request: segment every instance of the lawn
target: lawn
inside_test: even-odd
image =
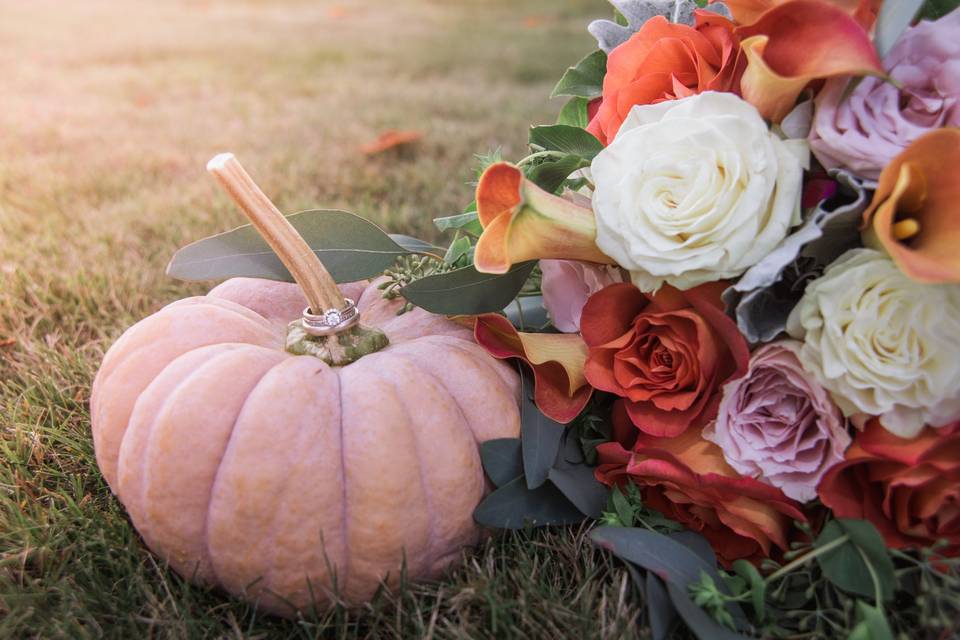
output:
[[[189,586],[148,553],[96,469],[89,429],[89,386],[103,354],[125,327],[173,300],[205,289],[165,278],[163,268],[178,245],[244,222],[203,171],[206,160],[219,151],[234,151],[283,211],[321,207],[350,209],[398,232],[436,237],[430,219],[456,212],[470,199],[473,154],[502,146],[505,157],[520,157],[527,124],[552,121],[561,104],[546,99],[559,74],[591,47],[585,22],[610,11],[601,0],[357,0],[334,3],[314,0],[89,0],[83,2],[0,0],[0,56],[4,77],[0,98],[0,637],[231,638],[333,637],[338,638],[486,637],[615,638],[639,636],[636,607],[625,571],[591,548],[582,531],[560,530],[500,535],[489,540],[440,584],[407,585],[359,611],[336,610],[312,620],[273,620],[219,593]],[[408,153],[366,157],[357,148],[388,127],[421,130],[424,141]]]

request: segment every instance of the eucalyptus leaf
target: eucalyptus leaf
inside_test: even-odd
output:
[[[610,491],[596,479],[592,468],[583,464],[567,468],[551,468],[548,473],[548,478],[581,513],[593,519],[600,519]]]
[[[755,566],[746,560],[740,559],[734,562],[732,567],[736,574],[743,578],[750,587],[751,601],[754,611],[758,619],[762,621],[765,617],[766,583],[761,575]]]
[[[527,487],[532,490],[542,485],[547,480],[550,470],[557,458],[561,441],[565,431],[565,426],[551,419],[541,412],[533,400],[534,386],[532,376],[522,371],[521,380],[522,389],[521,410],[521,424],[523,464]]]
[[[720,624],[715,620],[703,609],[692,601],[685,587],[680,587],[673,582],[667,581],[667,592],[680,617],[693,634],[700,640],[748,640],[745,636],[735,632]]]
[[[716,581],[721,582],[715,566],[710,565],[694,551],[681,542],[659,533],[639,528],[615,527],[602,526],[591,532],[591,540],[599,546],[612,552],[623,560],[636,564],[642,568],[651,571],[668,582],[676,585],[685,590],[688,585],[700,580],[700,572],[704,571]]]
[[[444,254],[442,249],[424,240],[411,236],[403,234],[389,234],[389,237],[401,247],[411,253],[426,254],[437,256]]]
[[[874,42],[881,59],[888,54],[902,34],[915,18],[923,5],[925,0],[896,0],[883,2],[876,20]]]
[[[350,282],[378,276],[400,256],[410,252],[392,239],[372,222],[348,212],[332,210],[309,210],[286,216],[337,282]],[[167,274],[175,278],[191,281],[227,279],[233,277],[253,277],[292,282],[293,278],[267,243],[250,224],[188,244],[176,252],[167,268]]]
[[[587,98],[593,98],[601,96],[603,80],[606,72],[607,54],[602,51],[598,50],[587,55],[574,66],[568,68],[552,92],[551,97],[564,96],[573,96]]]
[[[399,291],[408,301],[433,313],[451,315],[473,315],[491,312],[498,312],[508,305],[520,291],[536,264],[533,260],[515,265],[506,274],[487,274],[478,272],[473,266],[466,267],[416,280]]]
[[[585,128],[589,123],[588,110],[589,100],[582,97],[573,97],[563,106],[558,116],[557,124],[567,125]]]
[[[894,640],[894,636],[883,610],[861,601],[857,601],[857,611],[858,623],[849,636],[847,640]]]
[[[484,499],[474,512],[474,519],[483,526],[505,529],[519,529],[529,526],[535,527],[553,525],[576,524],[584,519],[583,515],[555,486],[548,482],[533,490],[528,489],[523,478],[516,478],[493,492]]]
[[[668,636],[678,617],[676,608],[673,604],[662,581],[653,572],[647,572],[645,579],[645,599],[647,608],[648,620],[653,640],[665,640]]]
[[[591,161],[599,152],[603,150],[603,146],[597,138],[582,128],[569,125],[557,124],[531,127],[529,134],[529,143],[545,150],[559,151]]]
[[[581,168],[589,166],[590,162],[576,155],[567,155],[555,160],[549,160],[536,165],[529,169],[528,178],[543,190],[553,193],[562,185],[569,175]]]
[[[548,324],[548,315],[543,303],[542,295],[535,296],[524,296],[516,298],[503,310],[506,316],[519,331],[538,331]]]
[[[482,232],[482,227],[480,224],[477,213],[473,210],[461,214],[433,219],[435,225],[440,231],[461,230],[475,236],[479,236]]]
[[[451,265],[456,263],[469,254],[473,245],[468,237],[462,236],[452,242],[449,246],[443,257],[444,262]]]
[[[917,19],[936,20],[950,13],[960,7],[960,0],[926,0]]]
[[[845,536],[849,539],[839,546],[816,557],[825,576],[839,588],[857,595],[873,598],[879,592],[882,600],[886,601],[892,598],[896,581],[893,562],[881,535],[871,523],[865,520],[837,519],[827,523],[813,545],[819,549]]]
[[[523,474],[523,466],[521,448],[521,442],[519,438],[501,438],[486,441],[480,444],[480,453],[484,470],[497,487],[502,486],[517,478]]]

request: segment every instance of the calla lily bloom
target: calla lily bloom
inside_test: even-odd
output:
[[[844,75],[884,75],[884,70],[871,39],[862,26],[842,9],[821,0],[792,0],[766,11],[755,23],[736,29],[749,63],[741,80],[741,91],[744,98],[758,109],[763,117],[778,123],[792,110],[801,91],[811,80]]]
[[[486,273],[506,273],[513,264],[533,259],[552,258],[611,264],[611,260],[596,247],[596,224],[592,210],[545,191],[526,179],[519,168],[509,163],[500,162],[489,166],[479,179],[476,195],[478,218],[484,230],[476,246],[474,263],[477,270]]]
[[[583,372],[588,350],[580,335],[574,334],[523,333],[516,330],[506,317],[496,314],[486,314],[476,317],[474,329],[476,341],[497,359],[519,358],[528,364],[533,370],[535,386],[534,399],[538,408],[551,419],[564,424],[574,419],[583,409],[591,396],[593,389],[587,382]]]
[[[926,283],[960,283],[960,128],[945,128],[932,131],[916,140],[886,166],[882,172],[871,205],[864,213],[867,243],[887,251],[900,269],[911,279]]]
[[[786,3],[791,0],[722,0],[729,9],[736,22],[742,25],[750,25],[757,21],[766,11]],[[833,4],[855,18],[865,29],[869,29],[875,22],[882,0],[828,0]]]

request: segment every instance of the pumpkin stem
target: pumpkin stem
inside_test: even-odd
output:
[[[206,167],[244,213],[291,274],[302,290],[309,304],[307,311],[319,317],[332,310],[343,310],[348,304],[331,276],[317,256],[292,225],[256,184],[232,153],[222,153],[210,160]],[[342,330],[335,330],[326,335],[315,335],[305,327],[302,320],[296,320],[288,329],[286,349],[291,353],[316,356],[333,366],[343,366],[388,345],[387,337],[382,331],[353,323],[344,323]]]

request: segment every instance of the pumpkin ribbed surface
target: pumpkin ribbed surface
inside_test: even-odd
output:
[[[397,317],[400,301],[384,301],[375,285],[347,285],[344,294],[357,299],[364,323],[382,329],[391,345],[344,367],[332,368],[313,356],[293,356],[282,350],[286,326],[307,304],[296,285],[235,278],[203,296],[177,301],[131,327],[107,353],[94,384],[91,408],[94,441],[101,470],[149,547],[181,574],[200,583],[215,584],[282,615],[329,603],[333,584],[349,604],[370,599],[382,580],[396,585],[403,561],[409,578],[434,578],[480,537],[471,513],[487,489],[477,446],[480,441],[519,435],[518,378],[510,367],[489,357],[474,341],[468,328],[417,309]]]

